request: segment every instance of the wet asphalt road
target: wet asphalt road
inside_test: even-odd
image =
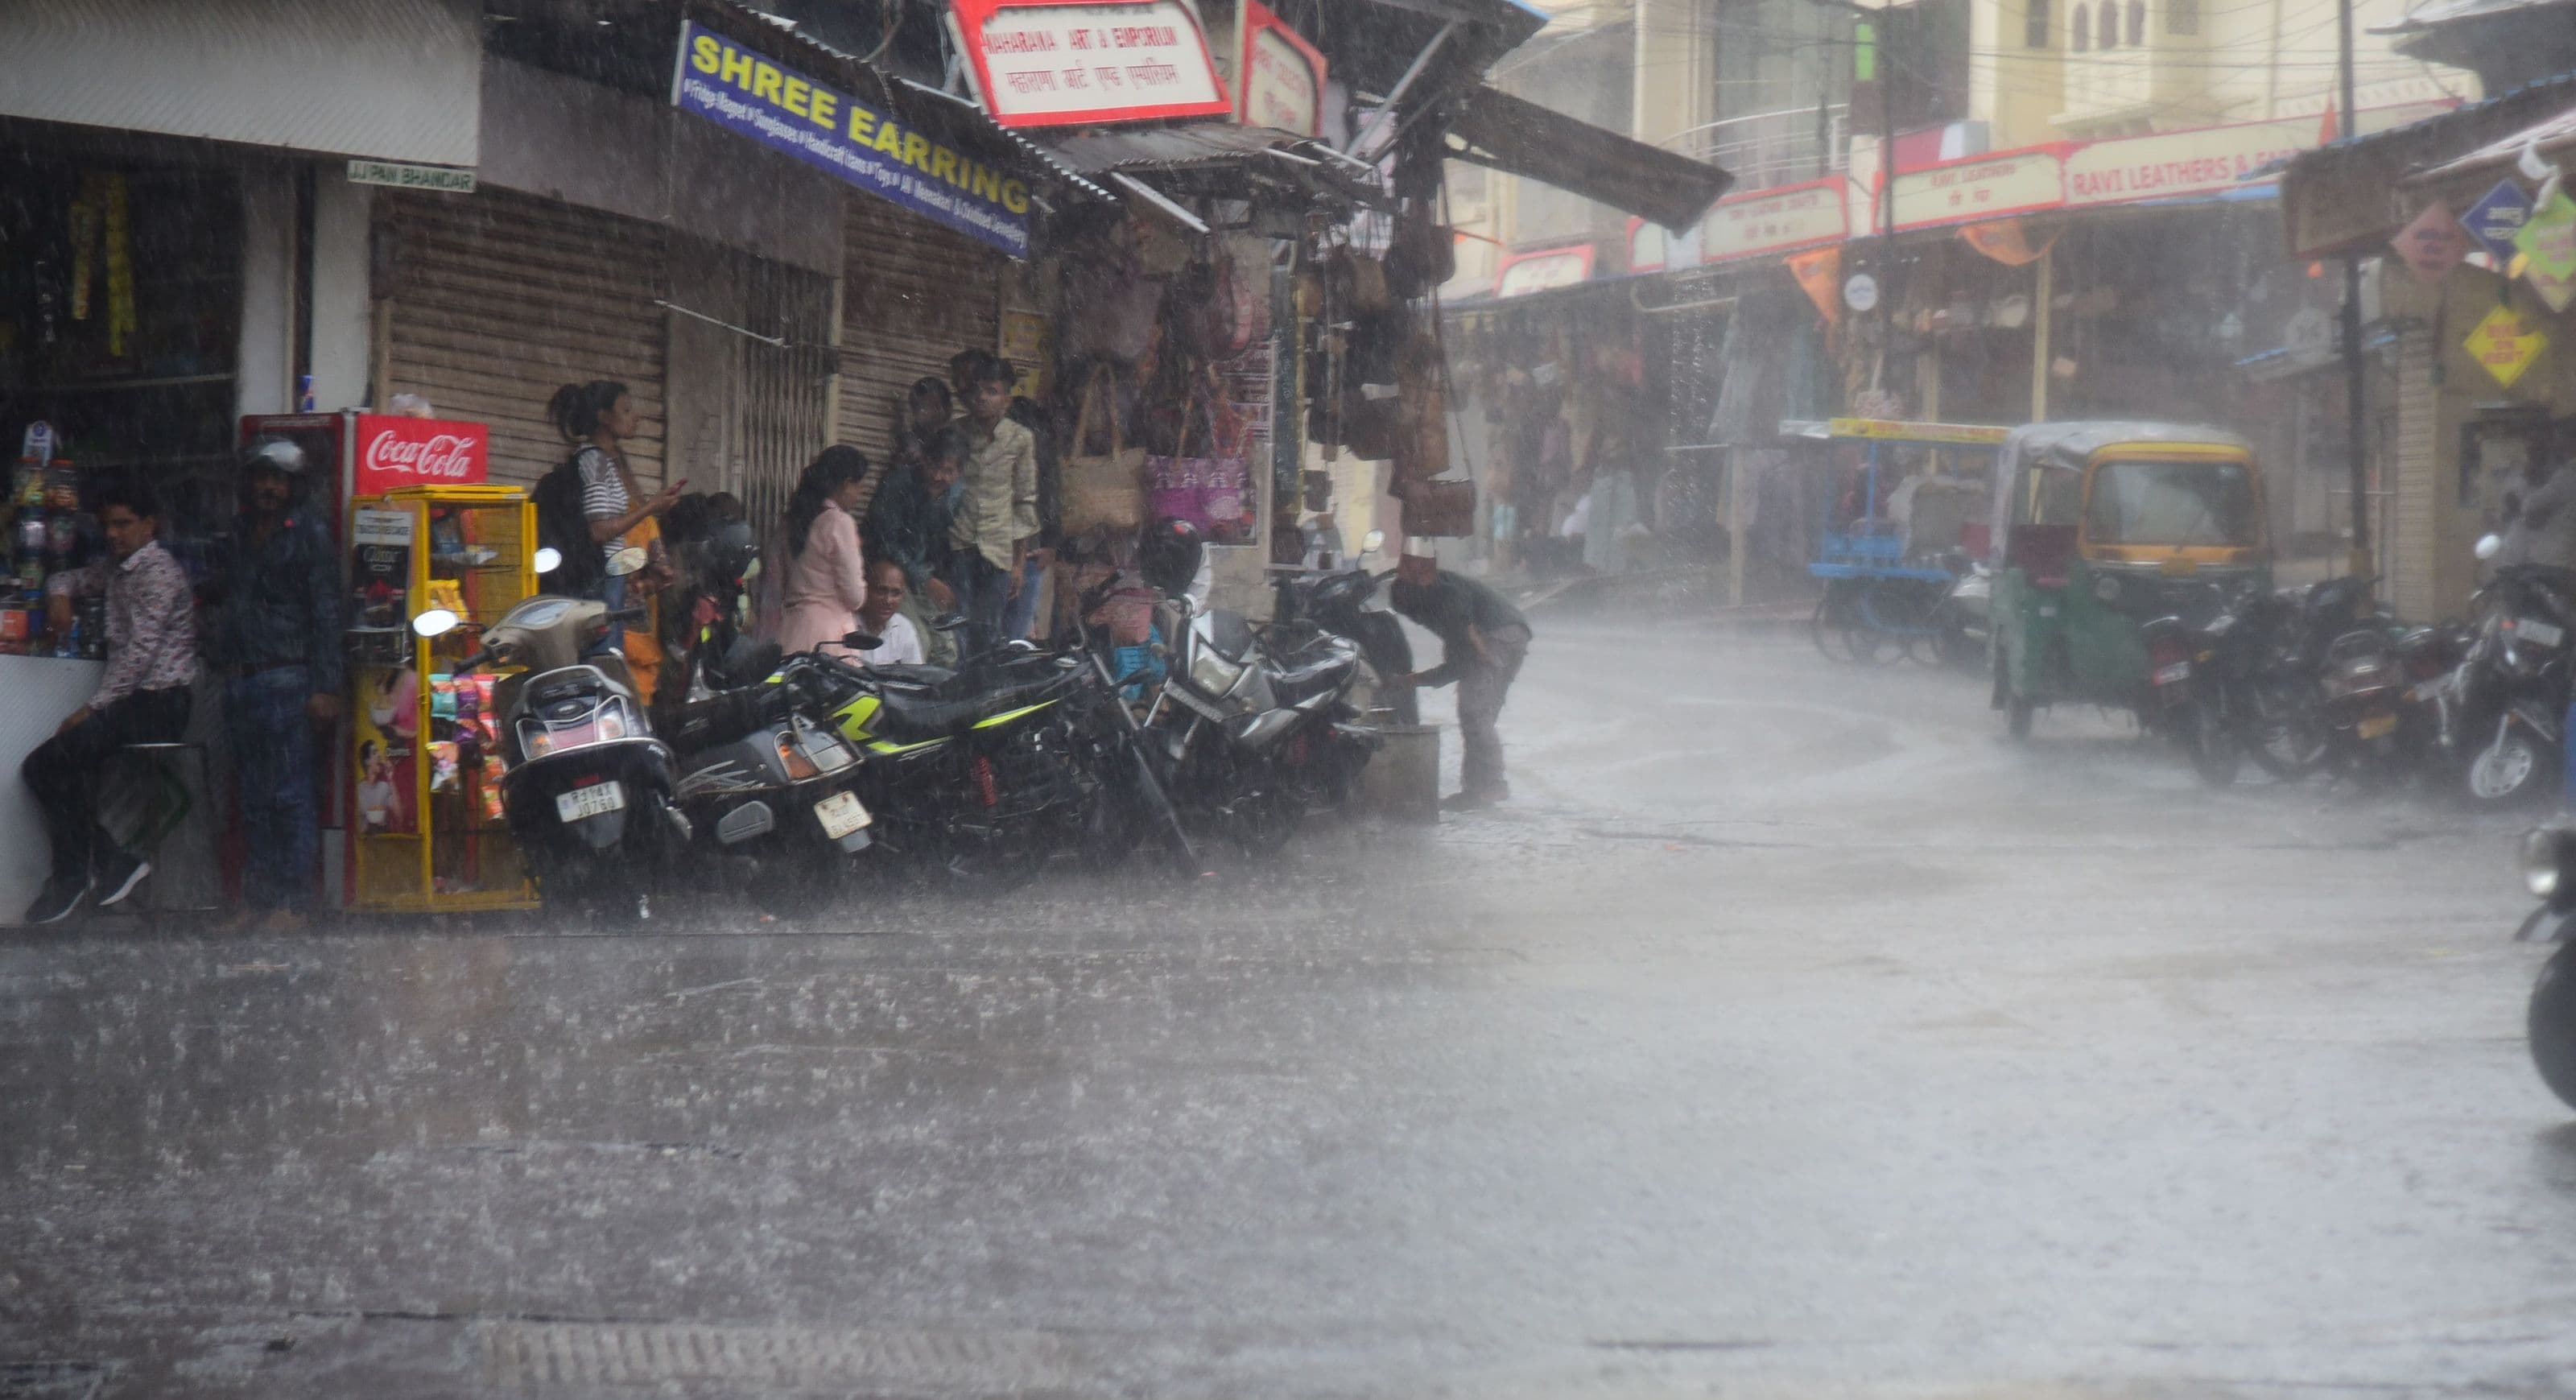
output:
[[[2310,787],[2200,791],[2179,764],[2089,712],[2045,715],[2029,748],[2008,747],[1972,679],[1831,666],[1796,640],[1549,619],[1508,715],[1519,801],[1433,830],[1321,829],[1284,869],[1177,893],[1140,877],[1068,871],[1039,898],[998,906],[886,905],[817,927],[752,930],[688,916],[645,938],[564,938],[529,930],[370,929],[290,941],[0,934],[0,1396],[907,1395],[1234,1396],[2218,1396],[2566,1393],[2576,1368],[2576,1129],[2528,1070],[2518,1018],[2536,953],[2513,945],[2512,821]]]

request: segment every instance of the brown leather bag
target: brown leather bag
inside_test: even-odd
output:
[[[1463,537],[1473,534],[1477,492],[1473,481],[1464,479],[1424,479],[1397,482],[1394,488],[1401,500],[1401,525],[1407,537]]]

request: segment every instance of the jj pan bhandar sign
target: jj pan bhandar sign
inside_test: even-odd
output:
[[[822,169],[867,192],[923,214],[1020,258],[1028,253],[1030,192],[1026,182],[972,159],[848,95],[692,22],[684,22],[673,88],[674,104],[760,143]]]

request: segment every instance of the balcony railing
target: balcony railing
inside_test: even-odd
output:
[[[1665,138],[1655,144],[1723,167],[1736,177],[1736,191],[1750,191],[1822,178],[1845,168],[1848,144],[1848,105],[1828,104],[1727,117]]]

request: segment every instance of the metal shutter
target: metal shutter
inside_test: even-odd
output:
[[[424,395],[440,417],[484,422],[491,428],[491,479],[529,484],[566,458],[568,449],[546,416],[548,399],[565,383],[605,378],[627,384],[644,419],[643,434],[627,443],[630,469],[648,486],[662,480],[667,322],[655,299],[665,296],[667,237],[657,225],[487,188],[468,196],[394,192],[378,200],[378,228],[393,240],[394,278],[384,320],[385,396],[407,391]]]
[[[752,327],[790,342],[782,348],[747,339],[739,340],[738,432],[746,519],[759,523],[783,518],[787,501],[803,471],[829,441],[827,390],[831,374],[828,327],[832,312],[832,283],[825,276],[743,254],[734,254]]]
[[[843,307],[837,440],[857,447],[881,464],[890,451],[896,407],[913,382],[924,376],[946,377],[950,356],[967,347],[994,351],[999,345],[1000,272],[1007,256],[981,243],[877,201],[858,200],[850,208]],[[871,492],[884,473],[871,474]]]

